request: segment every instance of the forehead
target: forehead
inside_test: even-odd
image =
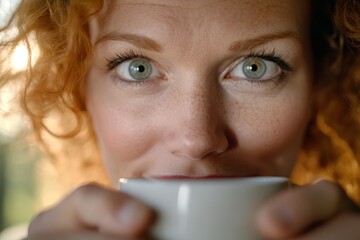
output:
[[[102,35],[112,31],[125,32],[135,34],[148,34],[152,36],[157,36],[163,39],[183,39],[184,33],[188,36],[200,36],[218,34],[227,38],[230,34],[239,36],[243,35],[249,38],[255,37],[262,34],[266,34],[270,31],[274,32],[278,31],[291,30],[300,34],[307,33],[310,11],[310,1],[306,0],[294,0],[290,1],[276,0],[191,0],[105,0],[103,9],[99,14],[96,20],[91,23],[92,37],[94,41]]]

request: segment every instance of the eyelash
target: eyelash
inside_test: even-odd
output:
[[[272,82],[275,80],[281,80],[286,72],[293,72],[294,70],[286,61],[282,59],[281,55],[277,55],[274,49],[268,53],[265,49],[261,51],[257,51],[251,52],[247,55],[242,57],[245,59],[252,58],[261,58],[261,59],[273,62],[279,66],[282,71],[281,75],[276,79],[270,79],[266,81],[261,81],[252,80],[248,79],[249,82],[256,84],[264,84]],[[129,50],[122,53],[117,53],[113,58],[107,59],[106,57],[108,71],[112,70],[120,64],[126,61],[136,58],[140,58],[145,59],[150,61],[152,60],[145,56],[141,53],[139,54],[134,52],[133,50]],[[144,81],[139,82],[135,81],[128,84],[142,84],[146,82]]]
[[[112,70],[120,64],[126,61],[136,58],[140,58],[148,60],[151,60],[148,58],[141,53],[139,54],[136,53],[132,50],[129,51],[121,53],[117,53],[114,58],[108,59],[106,58],[107,63],[107,67],[110,72]]]

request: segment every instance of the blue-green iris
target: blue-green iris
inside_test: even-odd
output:
[[[262,77],[263,77],[266,72],[267,68],[266,67],[266,63],[260,58],[248,58],[250,59],[246,59],[243,64],[243,72],[246,77],[250,79],[259,79]]]
[[[137,80],[144,80],[150,77],[152,72],[152,67],[150,63],[146,60],[142,59],[136,59],[132,61],[131,62],[129,65],[129,73],[131,77]]]

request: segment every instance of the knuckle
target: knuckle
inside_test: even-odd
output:
[[[69,198],[76,204],[77,203],[83,203],[84,200],[93,198],[99,195],[99,191],[101,191],[101,187],[95,183],[89,183],[79,187],[76,189],[71,193]]]
[[[88,183],[78,187],[75,191],[74,189],[74,194],[83,196],[83,195],[87,196],[88,195],[92,195],[101,189],[101,188],[98,184],[94,183]]]
[[[314,188],[312,188],[312,193],[319,196],[326,197],[332,200],[336,205],[340,205],[343,200],[346,199],[346,194],[342,187],[339,184],[325,180],[320,180],[320,181],[314,184]]]
[[[95,183],[90,183],[81,186],[75,190],[71,195],[72,195],[69,200],[71,205],[74,207],[77,212],[88,215],[87,210],[92,209],[95,207],[104,214],[120,203],[124,200],[123,195],[117,192],[113,192],[110,190],[108,190]]]
[[[322,181],[317,182],[312,190],[315,196],[315,192],[318,196],[321,195],[317,198],[324,200],[322,202],[321,200],[322,206],[326,206],[330,204],[334,212],[334,214],[344,212],[360,212],[359,210],[359,206],[356,205],[348,195],[346,191],[344,189],[340,184],[324,180],[320,180]]]
[[[72,191],[63,201],[59,204],[62,209],[66,208],[76,215],[82,214],[94,206],[101,207],[103,204],[104,199],[103,194],[101,194],[102,189],[98,184],[94,183],[89,183],[81,186]]]
[[[46,223],[50,222],[46,219],[48,219],[49,210],[47,210],[42,212],[41,212],[34,217],[31,221],[28,227],[28,235],[31,235],[35,233],[36,233],[43,231],[41,230],[46,228]]]
[[[336,196],[341,196],[345,194],[344,190],[343,189],[339,184],[326,180],[321,180],[315,183],[319,189],[320,188],[327,189],[328,191],[332,191],[332,193],[338,195]]]

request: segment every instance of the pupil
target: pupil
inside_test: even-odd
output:
[[[252,64],[254,65],[251,65],[250,69],[251,67],[251,71],[257,71],[258,70],[258,66],[256,64]]]
[[[143,65],[139,65],[141,66],[138,66],[138,71],[141,73],[145,71],[145,67]]]

